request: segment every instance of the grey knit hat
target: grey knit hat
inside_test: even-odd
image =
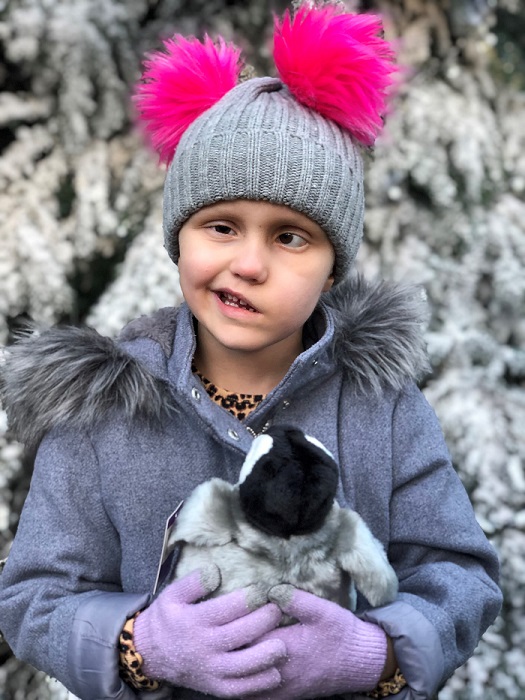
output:
[[[286,205],[311,218],[324,229],[335,250],[334,282],[342,280],[353,264],[363,233],[364,202],[363,169],[360,145],[372,145],[382,126],[386,95],[394,68],[391,48],[381,35],[381,20],[371,15],[352,15],[329,3],[317,5],[311,0],[300,6],[293,19],[286,12],[281,24],[276,22],[274,57],[279,78],[253,78],[239,84],[240,51],[220,38],[215,46],[207,36],[203,43],[177,36],[165,43],[166,52],[150,56],[135,101],[154,145],[169,164],[164,191],[164,239],[169,255],[177,263],[179,255],[178,234],[182,225],[196,211],[215,202],[240,199],[259,200]]]
[[[313,219],[325,232],[334,246],[336,260],[334,274],[336,282],[346,275],[355,257],[362,237],[364,208],[363,165],[360,153],[349,134],[330,121],[299,103],[278,78],[252,78],[235,87],[191,125],[183,135],[168,170],[164,190],[164,234],[165,246],[171,258],[177,263],[179,253],[178,233],[183,223],[200,208],[222,200],[251,199],[287,205]]]

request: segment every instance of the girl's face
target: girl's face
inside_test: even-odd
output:
[[[333,285],[334,251],[324,231],[311,219],[283,205],[247,200],[234,200],[205,207],[194,214],[183,226],[179,234],[180,258],[178,263],[182,292],[199,325],[198,338],[200,344],[205,342],[207,351],[225,353],[276,353],[276,358],[290,357],[290,362],[302,351],[302,327],[313,311],[321,294]]]

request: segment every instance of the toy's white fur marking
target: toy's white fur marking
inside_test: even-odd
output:
[[[243,483],[252,470],[254,465],[260,458],[271,450],[273,445],[273,439],[270,435],[262,434],[255,438],[247,455],[243,464],[239,477],[238,484]]]

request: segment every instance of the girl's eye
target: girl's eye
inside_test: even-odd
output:
[[[304,246],[308,243],[303,237],[297,234],[289,232],[286,232],[279,235],[278,239],[281,244],[287,247],[294,248],[299,248]]]
[[[214,224],[210,226],[211,229],[216,232],[223,235],[228,235],[233,232],[231,227],[224,224]]]

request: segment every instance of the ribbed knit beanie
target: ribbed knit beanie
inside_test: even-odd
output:
[[[334,282],[341,281],[353,264],[363,233],[364,203],[363,165],[360,147],[372,145],[381,128],[387,93],[394,71],[392,49],[380,35],[381,23],[376,16],[347,14],[333,5],[304,4],[292,19],[287,12],[281,24],[276,20],[274,57],[279,77],[254,78],[240,83],[239,50],[220,39],[214,43],[207,36],[203,43],[177,36],[165,43],[166,52],[153,53],[145,65],[144,79],[137,87],[135,102],[155,148],[169,165],[164,190],[164,240],[169,255],[176,263],[179,255],[178,232],[186,220],[201,208],[223,200],[250,199],[286,205],[312,218],[326,233],[335,250]]]

